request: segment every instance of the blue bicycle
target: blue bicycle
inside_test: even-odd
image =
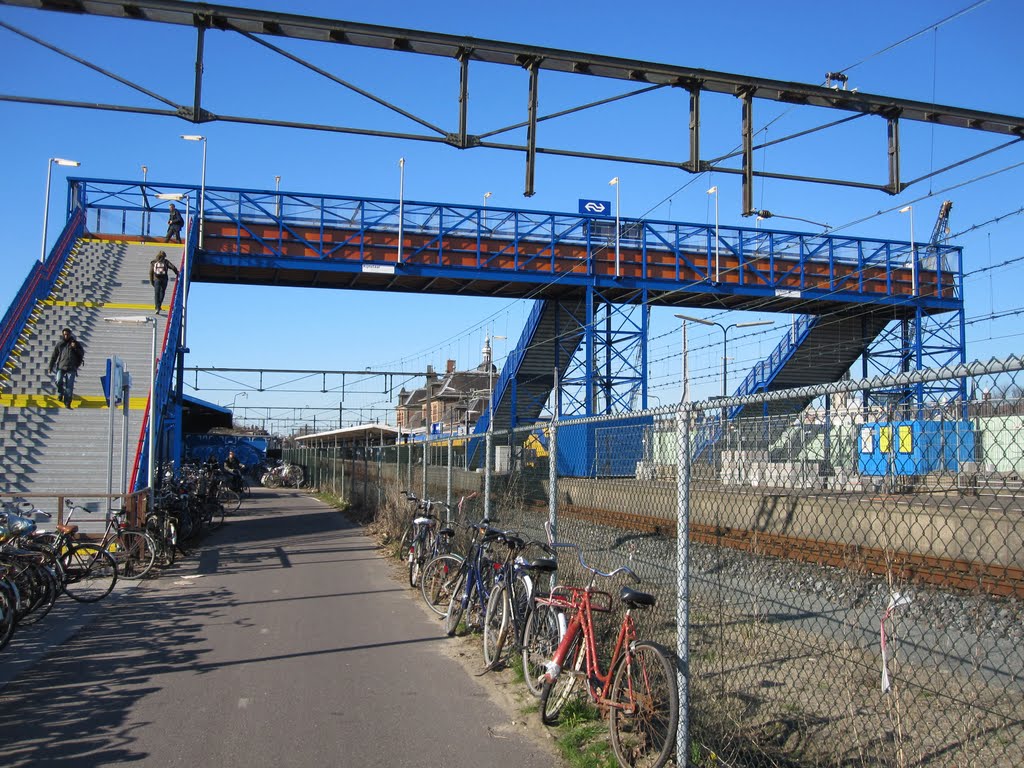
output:
[[[485,519],[473,527],[474,533],[469,552],[450,582],[450,599],[445,619],[445,631],[448,636],[455,635],[464,616],[467,628],[482,627],[488,601],[495,582],[496,569],[501,567],[501,560],[494,557],[493,546],[512,534],[490,527],[490,520]]]

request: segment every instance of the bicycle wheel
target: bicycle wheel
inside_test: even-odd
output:
[[[450,598],[446,615],[444,628],[447,636],[454,636],[465,611],[467,603],[472,599],[474,590],[472,584],[467,582],[467,572],[461,568],[452,584]]]
[[[540,697],[542,687],[540,678],[545,672],[547,663],[552,657],[565,631],[566,625],[564,614],[561,610],[545,603],[537,603],[529,613],[525,626],[522,653],[524,676],[528,690],[535,697]]]
[[[446,554],[435,558],[425,565],[420,576],[420,588],[422,596],[428,607],[435,613],[441,616],[445,616],[451,596],[454,576],[458,573],[462,564],[461,557],[451,554]]]
[[[117,580],[117,567],[113,557],[98,545],[89,543],[77,543],[72,545],[64,557],[64,563],[67,574],[67,581],[64,591],[73,599],[80,602],[95,602],[103,598],[111,592]]]
[[[150,571],[155,561],[156,555],[156,544],[149,535],[143,532],[126,530],[119,533],[117,537],[108,544],[107,550],[113,555],[118,567],[119,576],[130,579],[137,579],[145,577]]]
[[[240,507],[242,498],[239,493],[224,486],[218,489],[217,500],[223,507],[226,513],[231,514],[237,512]]]
[[[424,543],[421,537],[416,539],[408,554],[409,579],[409,583],[412,588],[418,587],[423,561]]]
[[[504,583],[498,583],[492,591],[488,600],[484,618],[483,633],[483,652],[485,664],[489,670],[497,668],[501,662],[502,652],[505,645],[509,622],[510,608],[509,591]]]
[[[554,682],[544,682],[541,687],[540,702],[540,709],[542,721],[545,725],[557,724],[558,716],[564,707],[572,697],[584,666],[586,651],[582,633],[578,631],[565,657],[567,661]]]
[[[14,589],[4,580],[0,580],[0,650],[6,647],[12,636],[16,625]]]
[[[31,601],[23,614],[17,614],[17,620],[20,625],[29,626],[44,618],[51,610],[60,592],[60,586],[53,571],[45,565],[37,564],[30,568],[32,585],[31,590]]]
[[[654,643],[642,641],[634,644],[632,651],[621,657],[614,675],[610,693],[609,724],[612,746],[621,767],[661,768],[668,760],[674,747],[679,713],[679,706],[675,667],[665,649]]]
[[[215,500],[206,502],[205,515],[205,519],[208,526],[211,531],[219,528],[223,525],[226,511],[224,505]]]

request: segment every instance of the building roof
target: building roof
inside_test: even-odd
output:
[[[323,432],[298,436],[293,439],[297,442],[362,443],[368,440],[374,444],[378,444],[382,441],[387,442],[393,442],[400,432],[398,428],[385,424],[374,424],[357,425]]]

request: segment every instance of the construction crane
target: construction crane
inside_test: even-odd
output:
[[[942,202],[931,236],[926,247],[926,254],[921,267],[928,269],[935,269],[938,265],[937,258],[939,245],[949,233],[949,218],[953,203],[949,199]],[[942,264],[944,270],[946,265]]]

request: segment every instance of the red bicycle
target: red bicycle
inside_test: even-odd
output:
[[[581,566],[593,575],[587,587],[556,586],[551,596],[571,616],[565,633],[541,678],[541,717],[546,726],[554,723],[580,680],[585,681],[590,698],[608,718],[612,745],[620,766],[658,768],[665,765],[674,748],[679,712],[676,667],[669,652],[657,643],[638,639],[632,610],[653,607],[656,597],[627,587],[622,588],[619,598],[626,608],[606,671],[601,670],[592,613],[612,611],[612,595],[594,588],[598,576],[608,578],[624,572],[639,583],[639,577],[625,565],[607,574],[586,564],[577,544],[556,543],[556,547],[576,548]]]

